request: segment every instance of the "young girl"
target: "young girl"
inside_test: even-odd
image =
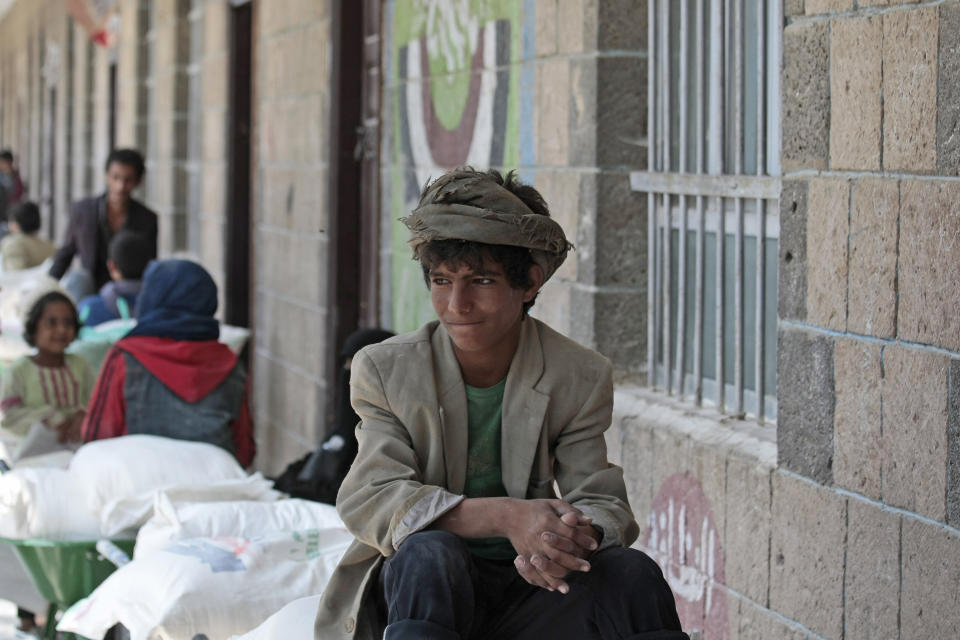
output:
[[[93,373],[88,363],[78,355],[64,353],[76,336],[79,326],[77,311],[70,298],[58,291],[51,291],[41,296],[30,308],[25,320],[24,339],[38,350],[34,356],[25,356],[15,361],[4,371],[0,385],[0,436],[12,457],[18,457],[17,448],[34,425],[40,425],[55,432],[60,443],[79,441],[80,430],[93,386]]]

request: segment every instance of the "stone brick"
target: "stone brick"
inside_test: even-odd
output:
[[[222,217],[203,217],[200,221],[200,230],[201,234],[200,249],[204,264],[209,266],[213,270],[219,271],[223,270],[225,262],[224,250],[226,226]]]
[[[895,337],[897,302],[897,240],[899,216],[899,187],[896,181],[868,178],[855,181],[852,188],[849,255],[848,329],[852,332],[886,338]]]
[[[883,455],[882,486],[884,502],[904,508],[943,522],[945,518],[947,439],[948,358],[938,354],[899,346],[889,346],[884,349],[883,414]]]
[[[597,23],[598,32],[597,39],[597,47],[599,51],[617,50],[624,51],[638,51],[647,48],[648,24],[648,12],[644,3],[638,3],[634,0],[599,0],[598,5],[599,15]]]
[[[571,290],[575,285],[568,281],[559,279],[555,276],[545,284],[537,301],[531,312],[533,316],[539,319],[564,335],[571,335]]]
[[[771,508],[771,469],[757,464],[756,460],[740,458],[732,455],[727,457],[726,484],[725,573],[727,586],[757,603],[767,604],[769,572],[769,547]]]
[[[933,524],[904,516],[902,536],[901,639],[906,640],[956,637],[960,624],[960,566],[960,537],[955,530],[950,530]]]
[[[828,337],[780,326],[778,343],[778,414],[777,437],[779,465],[825,484],[832,483],[832,466],[834,451],[834,342]]]
[[[784,29],[783,42],[782,102],[781,107],[782,137],[781,165],[785,172],[800,169],[826,169],[828,157],[830,118],[829,41],[828,24],[824,22],[791,23]]]
[[[843,565],[846,524],[846,500],[829,489],[777,471],[773,476],[773,501],[770,591],[770,608],[828,638],[841,638],[842,628]]]
[[[882,406],[881,384],[882,372],[881,356],[883,348],[878,344],[842,338],[835,343],[835,374],[836,400],[834,420],[834,481],[837,486],[857,492],[876,500],[881,500]]]
[[[955,359],[950,362],[949,385],[947,442],[948,446],[947,491],[947,523],[954,528],[960,529],[960,360]]]
[[[853,0],[806,0],[805,7],[806,15],[812,15],[845,11],[853,8]]]
[[[651,511],[653,496],[653,430],[647,426],[641,416],[628,415],[622,418],[619,425],[622,443],[622,463],[628,498],[635,517],[641,528],[641,540],[646,539],[646,530],[648,517]]]
[[[877,16],[863,18],[841,19],[831,21],[830,49],[831,85],[830,139],[830,168],[875,171],[880,169],[882,118],[882,19]]]
[[[265,361],[259,364],[259,373],[256,377],[256,408],[258,413],[268,413],[273,421],[305,443],[318,444],[324,427],[323,417],[325,413],[325,386],[321,381],[308,377],[262,347],[258,347],[256,359]]]
[[[782,183],[780,202],[780,229],[778,283],[778,314],[781,319],[806,321],[807,267],[807,231],[808,181],[804,179],[798,180],[785,179]]]
[[[940,346],[956,351],[960,350],[960,289],[955,284],[960,281],[960,184],[909,180],[901,182],[901,200],[898,328],[901,339]]]
[[[598,166],[629,166],[641,169],[645,167],[646,147],[640,145],[646,134],[646,111],[636,105],[646,105],[646,60],[635,56],[622,57],[602,57],[597,60],[596,153]]]
[[[900,550],[900,515],[851,498],[848,502],[848,533],[846,551],[844,619],[845,637],[869,640],[883,640],[897,637],[900,578],[899,554]]]
[[[937,153],[937,174],[953,176],[960,175],[960,4],[944,4],[939,7],[939,52],[936,147]]]
[[[598,91],[599,59],[591,56],[570,60],[570,97],[569,132],[570,136],[569,165],[583,167],[596,166],[599,151],[597,140],[604,123],[598,121]],[[603,91],[605,96],[611,91]]]
[[[596,4],[588,8],[587,0],[564,0],[557,3],[557,46],[559,54],[580,53],[585,52],[585,40],[588,27],[586,21],[588,12],[591,7],[596,12]]]
[[[805,10],[804,4],[804,0],[784,0],[784,14],[789,17],[803,15]]]
[[[573,289],[571,297],[571,311],[572,313],[584,295],[592,295],[593,316],[592,320],[595,339],[595,348],[613,361],[614,367],[624,370],[635,370],[644,360],[646,340],[646,306],[647,298],[645,288],[634,291],[612,290],[599,290],[591,294],[579,289]]]
[[[631,190],[627,172],[602,171],[595,175],[597,202],[595,224],[588,229],[595,235],[592,243],[594,247],[592,258],[594,266],[592,284],[603,286],[645,288],[647,281],[648,258],[647,253],[647,194]],[[612,229],[616,229],[617,233],[608,233]]]
[[[849,183],[846,179],[826,178],[815,178],[810,181],[808,200],[807,223],[807,288],[806,301],[808,322],[823,327],[841,331],[846,329],[846,314],[848,263],[847,255],[849,220]]]
[[[317,235],[286,231],[282,232],[260,228],[257,233],[258,258],[265,265],[270,265],[269,269],[262,270],[258,275],[262,278],[262,286],[267,290],[298,299],[305,304],[321,307],[326,304],[327,286],[327,278],[322,276],[326,271],[327,250],[327,239]]]
[[[558,0],[536,0],[535,12],[536,36],[536,50],[537,56],[550,56],[557,53],[557,26]]]
[[[883,154],[884,170],[919,173],[930,172],[936,170],[937,65],[937,39],[931,35],[937,33],[938,11],[936,7],[884,13],[883,22],[884,143]]]
[[[569,145],[569,128],[570,92],[569,61],[565,59],[554,59],[538,63],[536,71],[536,89],[534,123],[534,135],[537,140],[537,163],[541,165],[567,165]]]
[[[289,336],[299,336],[316,335],[316,328],[324,315],[314,309],[304,307],[286,299],[271,297],[264,301],[261,321],[257,326],[257,331],[261,344],[277,358],[289,363],[305,371],[323,371],[323,339],[308,340],[291,340]]]
[[[569,171],[558,171],[545,170],[537,172],[534,181],[534,185],[550,206],[550,214],[560,225],[569,239],[578,244],[578,215],[580,211],[580,176],[576,173]],[[554,276],[565,280],[574,281],[578,280],[578,262],[576,254],[568,254],[567,258],[558,270]]]
[[[890,4],[890,0],[858,0],[858,5],[860,8],[882,6],[886,6]]]
[[[736,636],[729,636],[741,640],[770,640],[775,638],[779,640],[807,640],[808,636],[805,630],[786,621],[781,615],[746,600],[740,600],[739,621],[738,632]]]

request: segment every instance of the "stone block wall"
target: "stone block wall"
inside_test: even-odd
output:
[[[253,163],[254,195],[252,205],[254,216],[252,240],[256,266],[252,284],[256,334],[253,355],[255,421],[259,446],[258,467],[274,473],[316,446],[321,438],[326,414],[327,383],[325,373],[328,314],[327,276],[329,212],[327,207],[329,95],[330,3],[287,1],[268,6],[255,4],[255,95],[253,107],[256,124]],[[216,73],[216,62],[211,62],[210,71]],[[212,120],[216,117],[210,109],[206,115]],[[211,191],[208,198],[223,197]]]
[[[704,630],[703,638],[953,638],[960,621],[960,401],[960,271],[960,135],[960,2],[902,2],[895,0],[788,0],[784,5],[781,112],[783,180],[780,205],[778,379],[777,432],[691,409],[640,388],[619,385],[609,449],[623,463],[633,507],[643,531],[637,545],[661,562],[687,628]]]
[[[722,423],[638,389],[619,388],[612,450],[619,451],[631,489],[631,503],[646,527],[637,544],[662,562],[688,627],[704,629],[704,638],[832,638],[951,637],[960,624],[960,594],[946,583],[960,574],[960,420],[957,416],[960,363],[960,294],[955,286],[960,262],[960,184],[956,150],[960,2],[927,3],[810,0],[785,2],[781,109],[783,174],[779,268],[778,415],[777,434],[731,420]]]

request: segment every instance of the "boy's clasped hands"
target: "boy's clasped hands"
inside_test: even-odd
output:
[[[592,525],[592,519],[565,501],[557,499],[518,500],[514,506],[517,512],[507,535],[518,554],[514,564],[518,572],[528,583],[565,594],[569,592],[569,585],[562,579],[571,571],[588,572],[591,564],[585,559],[598,548],[600,534]]]

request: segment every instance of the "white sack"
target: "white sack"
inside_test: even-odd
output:
[[[155,498],[152,517],[139,529],[134,554],[137,558],[163,548],[171,542],[184,538],[207,537],[239,537],[254,539],[280,532],[308,529],[343,529],[344,525],[333,506],[305,500],[291,499],[268,502],[237,501],[233,502],[198,503],[178,503],[167,493],[158,493]]]
[[[90,596],[71,607],[61,619],[57,629],[92,638],[102,637],[109,628],[119,622],[129,629],[131,640],[189,640],[199,632],[214,640],[244,633],[258,626],[288,603],[304,596],[320,594],[353,537],[344,529],[289,531],[254,540],[242,538],[195,538],[178,541],[159,551],[137,558],[111,575]]]
[[[129,530],[138,528],[151,517],[158,494],[164,494],[171,502],[206,503],[216,503],[224,501],[274,501],[285,495],[273,489],[273,482],[265,478],[258,472],[246,477],[193,484],[171,485],[160,489],[144,491],[140,493],[110,500],[103,505],[100,511],[101,530],[109,537],[116,537]]]
[[[90,508],[98,513],[110,502],[138,496],[147,492],[179,486],[202,486],[226,480],[239,480],[246,477],[244,470],[230,453],[214,445],[204,443],[137,434],[85,443],[75,454],[70,465],[70,472],[84,488]]]
[[[76,484],[67,470],[51,467],[21,467],[0,475],[0,537],[19,539],[42,538],[50,540],[95,540],[101,536],[99,521],[87,504],[84,492]]]
[[[241,636],[233,636],[229,640],[314,640],[314,625],[321,596],[317,595],[298,599],[285,606],[279,611],[271,616],[261,625],[249,632]]]

